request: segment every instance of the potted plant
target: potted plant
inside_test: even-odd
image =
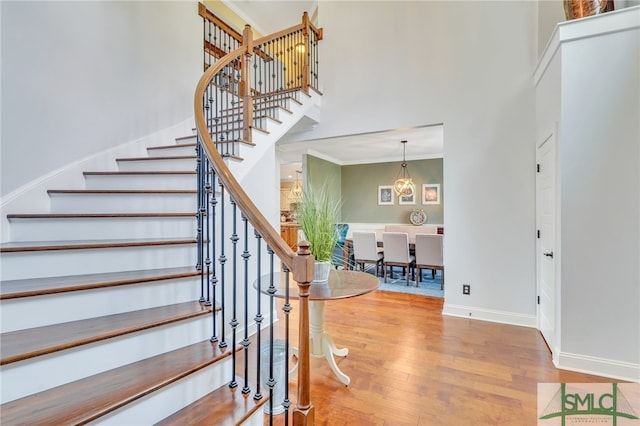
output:
[[[332,197],[325,188],[328,186],[325,185],[319,190],[310,186],[305,188],[299,208],[298,213],[298,221],[306,239],[310,244],[310,250],[314,257],[316,262],[314,282],[327,281],[331,264],[332,253],[339,237],[335,230],[335,224],[338,218],[340,207],[340,202]]]

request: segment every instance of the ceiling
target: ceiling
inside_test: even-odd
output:
[[[222,0],[226,5],[241,17],[256,30],[263,35],[271,34],[302,22],[302,18],[304,11],[308,12],[309,16],[312,17],[318,5],[318,0],[289,0],[285,1],[263,0]],[[259,21],[256,21],[256,17],[259,17]]]

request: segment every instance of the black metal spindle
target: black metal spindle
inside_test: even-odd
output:
[[[267,249],[269,256],[269,286],[267,291],[269,295],[269,339],[270,337],[269,345],[269,379],[266,384],[269,389],[269,412],[273,414],[274,408],[274,403],[273,399],[276,382],[274,376],[273,362],[274,358],[274,321],[273,314],[275,307],[275,298],[276,288],[274,284],[274,252],[268,245]],[[270,424],[273,424],[273,415],[269,415]]]
[[[210,165],[208,158],[204,155],[206,171],[205,178],[205,192],[206,198],[204,203],[205,209],[205,217],[203,218],[206,229],[206,255],[205,259],[206,273],[203,285],[206,283],[206,295],[205,306],[212,306],[210,291],[210,287],[208,283],[211,271],[211,265],[212,263],[210,255],[211,242],[211,231],[209,218],[210,214],[210,205],[209,201],[211,196],[212,190],[211,178],[213,171]]]
[[[241,214],[244,230],[244,249],[242,255],[244,266],[244,337],[241,343],[244,349],[244,386],[242,390],[242,394],[248,394],[251,390],[248,383],[249,375],[249,349],[250,343],[248,334],[249,330],[248,324],[249,324],[248,312],[249,300],[249,260],[251,256],[249,252],[249,244],[248,240],[249,236],[248,227],[248,221],[246,215]]]
[[[216,293],[218,281],[216,272],[215,264],[211,272],[212,302],[213,307],[212,312],[212,335],[210,339],[211,342],[218,342],[217,329],[217,321],[216,323],[217,316],[215,307],[216,303]],[[216,212],[218,203],[215,190],[212,190],[212,193],[210,201],[211,207],[210,211],[211,213],[211,218],[206,219],[211,221],[212,234],[210,239],[212,247],[212,258],[216,259],[216,248],[217,244],[215,244],[216,238]],[[212,179],[211,177],[212,187],[216,177],[215,171],[212,170]]]
[[[254,229],[254,233],[256,240],[257,269],[256,274],[256,314],[254,318],[256,325],[256,373],[256,392],[254,395],[254,400],[259,400],[263,398],[261,391],[261,346],[262,324],[264,318],[262,314],[261,304],[262,294],[261,270],[262,262],[262,252],[261,248],[262,238],[258,232]]]
[[[285,275],[285,302],[282,309],[285,315],[285,347],[284,386],[285,393],[283,402],[282,403],[285,409],[285,425],[287,425],[289,420],[289,407],[291,406],[291,402],[289,398],[289,391],[288,387],[289,379],[289,362],[290,340],[290,313],[292,309],[290,302],[290,291],[289,287],[290,283],[290,276],[288,267],[283,264],[283,272]]]
[[[236,349],[237,339],[237,328],[239,324],[237,317],[237,245],[239,239],[237,233],[237,207],[233,198],[230,198],[230,202],[232,211],[232,234],[230,240],[232,244],[232,280],[231,284],[232,294],[232,318],[230,322],[232,343],[232,348]],[[232,379],[229,385],[230,388],[234,388],[238,386],[235,373],[237,357],[237,353],[234,349],[232,352]]]
[[[225,245],[226,241],[224,240],[225,220],[225,189],[222,182],[219,179],[220,193],[220,254],[219,258],[220,268],[221,296],[221,302],[222,306],[220,311],[221,317],[221,327],[222,325],[221,335],[219,343],[219,348],[227,348],[226,335],[226,331],[225,316],[226,310],[225,289],[226,285],[225,274],[226,259],[225,252]]]
[[[198,142],[196,145],[196,168],[197,190],[197,198],[196,227],[197,239],[196,270],[200,271],[200,294],[199,301],[204,303],[205,271],[203,267],[204,257],[204,244],[203,225],[205,208],[204,204],[206,197],[206,189],[204,186],[204,160],[205,156],[198,138],[197,137]]]

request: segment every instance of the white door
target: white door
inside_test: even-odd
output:
[[[537,159],[536,188],[536,219],[538,235],[536,241],[538,308],[538,327],[552,353],[556,356],[556,301],[555,274],[555,198],[555,134],[551,134],[548,138],[538,145],[536,155]]]

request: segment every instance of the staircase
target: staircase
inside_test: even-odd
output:
[[[9,214],[11,241],[0,245],[1,387],[0,421],[4,425],[67,424],[263,424],[262,405],[269,399],[241,395],[241,387],[229,389],[230,380],[243,384],[247,377],[232,377],[243,356],[243,344],[220,345],[220,339],[232,342],[233,330],[223,328],[221,335],[216,335],[216,321],[221,322],[221,309],[226,299],[210,297],[210,268],[196,267],[200,246],[196,232],[197,192],[195,147],[197,138],[193,133],[147,148],[147,156],[116,159],[117,170],[84,172],[85,189],[49,189],[50,213]],[[252,143],[234,142],[232,154],[227,145],[216,146],[237,180],[242,183],[278,140],[304,116],[313,116],[319,105],[320,95],[299,93],[278,105],[257,105]],[[259,328],[260,322],[242,324],[235,334]],[[259,299],[252,288],[250,297]]]

